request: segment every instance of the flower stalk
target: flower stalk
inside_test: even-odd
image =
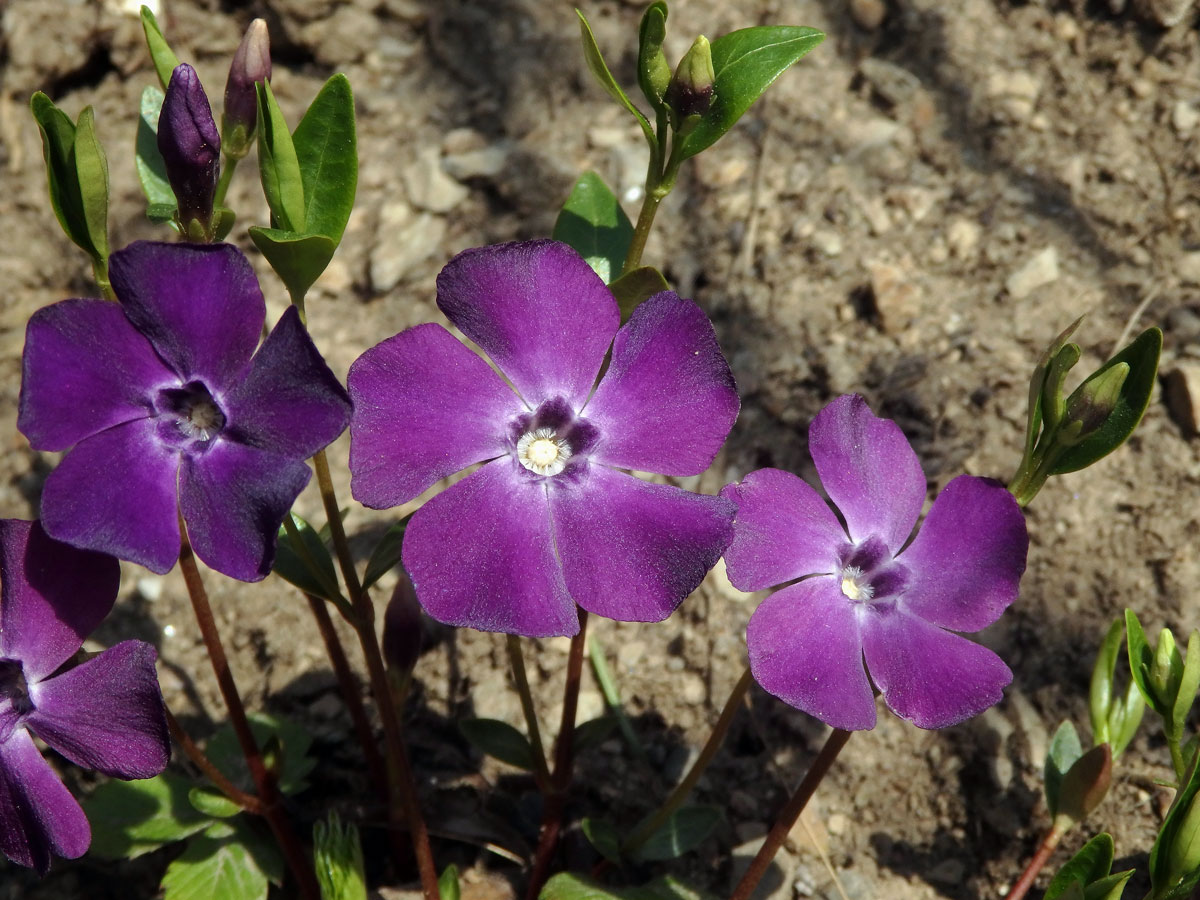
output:
[[[171,737],[179,746],[188,758],[220,791],[246,811],[254,815],[265,816],[265,807],[259,798],[236,787],[208,758],[182,726],[170,710],[165,708],[166,719]]]
[[[518,635],[508,634],[506,638],[506,644],[516,686],[529,733],[529,739],[533,753],[535,769],[534,776],[540,791],[544,794],[550,792],[551,778],[532,696],[529,685],[524,658]]]
[[[1069,827],[1060,827],[1057,821],[1054,826],[1045,833],[1040,841],[1036,851],[1017,881],[1005,896],[1005,900],[1022,900],[1033,885],[1037,877],[1048,861]]]

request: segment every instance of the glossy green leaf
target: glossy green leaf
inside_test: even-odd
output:
[[[403,539],[407,523],[406,519],[391,526],[384,534],[374,549],[368,561],[363,581],[364,589],[373,585],[382,577],[400,563]]]
[[[638,859],[644,861],[654,861],[674,859],[695,848],[709,836],[721,822],[724,814],[721,807],[706,805],[693,805],[683,807],[674,812],[665,824],[645,841],[635,854]]]
[[[1157,696],[1150,679],[1150,675],[1154,662],[1154,650],[1149,644],[1144,631],[1134,611],[1126,608],[1125,614],[1127,643],[1127,651],[1132,678],[1147,704],[1157,713],[1166,719],[1171,713]]]
[[[438,884],[440,900],[460,900],[461,892],[458,869],[456,865],[450,864],[443,871],[438,880]]]
[[[41,133],[44,159],[46,164],[48,188],[51,205],[60,224],[69,239],[95,259],[99,258],[97,250],[92,244],[75,162],[75,146],[76,126],[43,92],[36,92],[31,99],[31,111]]]
[[[1077,471],[1091,465],[1116,449],[1128,439],[1140,422],[1148,406],[1156,381],[1163,336],[1159,328],[1149,328],[1112,358],[1084,383],[1090,382],[1115,365],[1125,362],[1131,369],[1123,384],[1115,407],[1105,422],[1095,432],[1061,454],[1051,469],[1051,474],[1062,474]]]
[[[1114,841],[1108,833],[1101,833],[1092,838],[1069,860],[1062,866],[1051,881],[1044,896],[1044,900],[1060,900],[1072,883],[1079,883],[1083,888],[1109,875],[1114,857]]]
[[[1082,746],[1073,723],[1069,720],[1064,720],[1056,731],[1050,745],[1044,765],[1044,789],[1051,818],[1057,815],[1062,781],[1067,772],[1083,754]]]
[[[1086,886],[1084,890],[1084,900],[1121,900],[1125,886],[1135,872],[1134,868],[1117,873],[1113,873]]]
[[[728,131],[780,74],[821,43],[825,35],[816,29],[793,26],[763,26],[741,29],[716,39],[711,46],[715,79],[712,105],[685,140],[682,152],[683,158],[691,157],[710,146]]]
[[[642,129],[650,146],[655,149],[658,142],[651,125],[645,116],[632,102],[613,77],[602,55],[586,17],[577,9],[577,14],[580,20],[582,45],[585,61],[589,69],[600,84],[616,101],[622,105],[635,117]]]
[[[621,834],[615,825],[607,821],[589,818],[584,818],[580,824],[586,838],[601,856],[613,863],[620,863],[620,852]]]
[[[256,82],[260,128],[258,130],[258,150],[261,182],[272,216],[273,227],[285,232],[297,233],[302,231],[306,219],[305,208],[304,182],[292,136],[268,82]],[[320,270],[327,264],[326,259]]]
[[[465,739],[474,747],[484,753],[516,767],[530,771],[535,767],[532,749],[526,736],[512,726],[500,720],[484,718],[467,718],[459,721],[458,727]]]
[[[301,539],[296,544],[282,525],[278,534],[276,557],[272,572],[309,594],[336,602],[341,596],[333,559],[328,547],[309,523],[292,513],[292,521]]]
[[[574,752],[578,754],[598,746],[610,737],[618,726],[618,718],[614,715],[604,715],[579,724],[574,731],[573,744]]]
[[[163,878],[164,900],[266,900],[269,889],[269,880],[247,847],[233,838],[218,839],[205,834],[191,840],[183,854],[170,863]]]
[[[293,299],[304,297],[331,260],[337,247],[329,237],[319,234],[304,234],[256,226],[249,229],[251,239],[283,281]]]
[[[327,821],[317,821],[313,828],[313,845],[314,863],[321,891],[321,900],[367,900],[362,847],[357,828],[352,824],[343,824],[336,812],[330,812]],[[443,893],[442,900],[449,900]]]
[[[189,791],[188,799],[192,806],[203,815],[215,818],[230,818],[243,811],[237,803],[215,789],[200,787],[194,787]]]
[[[178,206],[167,176],[165,164],[157,144],[157,125],[164,97],[162,90],[153,86],[147,86],[142,93],[135,145],[135,163],[139,181],[150,205],[165,206],[173,210]]]
[[[665,278],[656,268],[649,266],[642,266],[619,278],[609,286],[618,303],[623,321],[627,321],[636,307],[650,297],[660,292],[670,290]]]
[[[1183,779],[1156,838],[1149,857],[1149,869],[1153,888],[1151,896],[1157,900],[1183,900],[1200,880],[1200,781],[1200,757],[1195,752],[1190,759]]]
[[[76,126],[74,148],[75,162],[84,214],[84,219],[90,242],[100,260],[108,259],[109,251],[107,228],[109,189],[108,165],[103,149],[95,133],[94,110],[90,105],[81,110]]]
[[[1200,683],[1200,632],[1193,630],[1189,637],[1185,656],[1183,669],[1172,708],[1173,734],[1182,736],[1188,715],[1195,701]]]
[[[354,203],[357,181],[357,158],[354,101],[349,82],[344,74],[336,74],[327,81],[294,131],[292,139],[302,181],[305,215],[302,231],[308,234],[321,234],[331,239],[335,246],[340,242]]]
[[[1114,701],[1115,673],[1124,634],[1124,623],[1122,619],[1117,619],[1112,623],[1102,643],[1093,668],[1089,693],[1089,716],[1095,742],[1111,741],[1112,737],[1109,731],[1109,714]]]
[[[316,760],[308,755],[312,739],[307,729],[291,720],[262,714],[251,714],[250,719],[251,730],[260,750],[272,736],[277,737],[283,749],[282,770],[279,774],[278,782],[281,792],[288,796],[307,787],[306,777],[316,765]],[[206,754],[216,767],[238,787],[248,791],[253,791],[253,783],[238,741],[231,725],[227,723],[220,727],[208,741]]]
[[[1114,703],[1110,717],[1109,731],[1112,736],[1111,741],[1114,759],[1119,758],[1135,736],[1144,715],[1145,703],[1143,696],[1131,679],[1126,689],[1124,696]]]
[[[690,887],[672,876],[659,877],[644,885],[621,888],[612,888],[601,885],[590,878],[567,872],[553,876],[546,884],[539,895],[539,900],[715,900],[714,896]]]
[[[666,35],[667,3],[657,0],[646,7],[639,26],[639,43],[638,76],[639,84],[646,98],[656,110],[664,108],[663,97],[671,77],[671,69],[662,48]]]
[[[170,772],[149,779],[130,781],[111,780],[102,782],[81,804],[92,828],[92,841],[89,852],[98,857],[112,860],[134,858],[166,844],[183,839],[203,829],[211,820],[196,810],[189,801],[190,781]]]
[[[1075,822],[1082,822],[1105,798],[1111,785],[1112,765],[1111,748],[1106,742],[1093,747],[1077,759],[1063,777],[1058,792],[1056,815],[1060,818],[1066,817]]]
[[[143,5],[140,12],[141,20],[151,58],[163,90],[167,88],[174,69],[179,65],[180,61],[170,47],[153,13],[147,6]]]
[[[1026,437],[1025,458],[1029,458],[1033,451],[1042,425],[1042,399],[1046,378],[1051,363],[1056,357],[1082,323],[1084,317],[1080,316],[1057,336],[1040,358],[1031,377],[1029,392],[1029,407]]]
[[[597,173],[588,170],[579,177],[557,218],[552,235],[554,239],[567,243],[581,255],[606,284],[613,282],[620,274],[634,231],[633,227],[616,197]]]

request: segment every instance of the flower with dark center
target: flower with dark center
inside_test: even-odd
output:
[[[102,551],[164,573],[172,567],[180,550],[179,515],[183,515],[194,552],[213,568],[240,580],[260,581],[271,569],[280,522],[311,475],[303,461],[338,436],[349,421],[348,397],[319,354],[292,307],[259,347],[266,307],[248,260],[232,245],[198,245],[139,242],[111,256],[110,276],[120,304],[84,299],[63,301],[38,311],[28,323],[18,425],[36,450],[70,450],[47,479],[41,503],[46,532],[75,546]]]
[[[411,501],[437,481],[479,462],[482,467],[429,501],[413,515],[404,536],[403,561],[426,612],[444,623],[532,636],[569,635],[578,632],[577,604],[590,612],[625,621],[664,620],[701,581],[731,539],[732,503],[636,478],[621,469],[684,476],[700,474],[713,461],[738,413],[737,393],[711,324],[696,304],[665,291],[643,302],[623,328],[614,296],[578,254],[561,242],[535,241],[464,251],[438,277],[438,306],[489,357],[503,377],[440,325],[412,327],[365,352],[350,369],[348,384],[355,406],[350,457],[352,494],[369,507],[387,508]],[[611,359],[604,377],[595,382],[611,346]]]
[[[91,829],[81,808],[34,745],[33,734],[74,763],[123,779],[148,778],[161,773],[169,760],[169,740],[163,703],[155,669],[156,650],[137,639],[121,642],[74,667],[59,671],[112,608],[120,585],[117,560],[94,552],[79,550],[49,538],[36,521],[0,520],[0,852],[15,862],[45,873],[53,856],[80,857],[90,845]]]
[[[908,543],[926,496],[926,480],[915,454],[896,423],[875,417],[859,395],[839,396],[815,417],[809,429],[810,451],[823,486],[845,521],[845,527],[816,490],[792,474],[774,469],[758,470],[720,492],[738,505],[734,539],[725,556],[729,578],[739,590],[755,591],[786,583],[762,603],[750,619],[747,638],[752,674],[768,692],[836,728],[847,730],[872,729],[876,720],[872,682],[893,712],[923,728],[940,728],[965,720],[999,701],[1012,673],[993,652],[953,632],[975,632],[994,622],[1016,597],[1029,543],[1024,518],[1014,498],[998,481],[965,475],[953,479],[935,500],[918,535]]]

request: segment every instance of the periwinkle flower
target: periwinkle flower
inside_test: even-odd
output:
[[[872,729],[876,720],[872,681],[894,713],[923,728],[939,728],[961,722],[999,701],[1012,673],[994,653],[954,632],[975,632],[994,622],[1016,597],[1029,543],[1023,516],[1011,494],[995,480],[963,475],[952,480],[936,498],[917,536],[908,542],[926,496],[926,481],[916,455],[895,422],[877,418],[857,394],[836,398],[814,418],[809,431],[810,451],[823,487],[843,518],[845,526],[814,489],[794,475],[775,469],[759,469],[721,492],[738,505],[734,539],[725,556],[730,581],[741,590],[754,591],[794,581],[765,599],[751,617],[746,637],[753,676],[768,692],[836,728],[847,730]]]
[[[310,339],[292,306],[259,347],[266,307],[250,263],[234,246],[137,242],[110,257],[110,278],[120,304],[90,299],[65,300],[37,311],[27,326],[18,425],[36,450],[70,450],[44,483],[42,519],[48,534],[78,547],[99,550],[165,574],[174,564],[180,552],[182,514],[194,552],[210,567],[243,581],[258,581],[270,572],[280,522],[311,476],[304,460],[336,438],[349,423],[349,400]]]
[[[53,856],[79,857],[90,847],[91,829],[81,808],[34,745],[32,734],[78,765],[124,779],[153,777],[165,769],[170,752],[165,712],[155,669],[156,652],[149,643],[125,640],[74,667],[55,674],[80,648],[85,638],[111,610],[119,588],[119,568],[116,559],[65,545],[48,537],[36,521],[0,520],[0,852],[15,862],[45,873]]]
[[[438,275],[438,306],[454,324],[483,350],[504,377],[437,323],[412,327],[365,352],[351,367],[347,384],[355,404],[350,457],[352,494],[367,506],[383,509],[407,502],[443,478],[481,461],[485,465],[424,504],[407,525],[402,556],[420,602],[433,618],[449,624],[532,636],[571,635],[579,631],[576,604],[591,612],[625,621],[661,621],[697,586],[731,539],[732,503],[641,480],[619,468],[681,476],[699,474],[710,464],[735,420],[739,405],[731,374],[706,317],[694,303],[664,291],[641,304],[623,328],[614,296],[583,260],[564,243],[535,241],[465,251]],[[598,386],[595,381],[611,345],[611,361]]]
[[[177,201],[179,222],[188,236],[211,238],[213,212],[220,165],[220,138],[206,94],[196,72],[190,65],[181,64],[174,69],[166,91],[158,122],[157,143],[164,162],[168,179]],[[198,228],[200,235],[192,234]]]

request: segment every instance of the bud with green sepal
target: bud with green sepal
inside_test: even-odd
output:
[[[1149,897],[1153,900],[1184,900],[1200,883],[1200,789],[1200,753],[1193,752],[1172,805],[1165,818],[1150,854],[1149,865],[1152,888]]]
[[[258,18],[251,22],[231,62],[224,94],[224,108],[221,131],[223,152],[228,160],[239,160],[247,154],[255,138],[257,119],[257,100],[256,83],[268,81],[271,76],[271,64],[269,34],[265,20]]]
[[[1147,704],[1160,716],[1177,777],[1183,778],[1186,761],[1183,732],[1188,714],[1195,700],[1200,681],[1200,632],[1193,630],[1189,637],[1186,654],[1181,654],[1173,634],[1168,628],[1163,627],[1155,647],[1151,647],[1135,613],[1127,609],[1125,614],[1128,650],[1132,677]]]
[[[662,48],[666,35],[667,3],[659,1],[651,4],[644,13],[639,28],[639,45],[638,74],[639,84],[647,100],[656,111],[665,110],[664,95],[671,80],[671,69]]]
[[[1108,742],[1111,746],[1114,760],[1120,757],[1137,731],[1145,711],[1145,701],[1132,678],[1121,696],[1116,687],[1117,663],[1124,643],[1125,621],[1117,618],[1111,625],[1095,662],[1091,680],[1089,698],[1089,714],[1095,743]]]
[[[692,130],[712,105],[714,95],[715,75],[710,44],[707,38],[701,34],[694,42],[677,67],[669,84],[664,98],[669,108],[672,126],[681,138]]]

